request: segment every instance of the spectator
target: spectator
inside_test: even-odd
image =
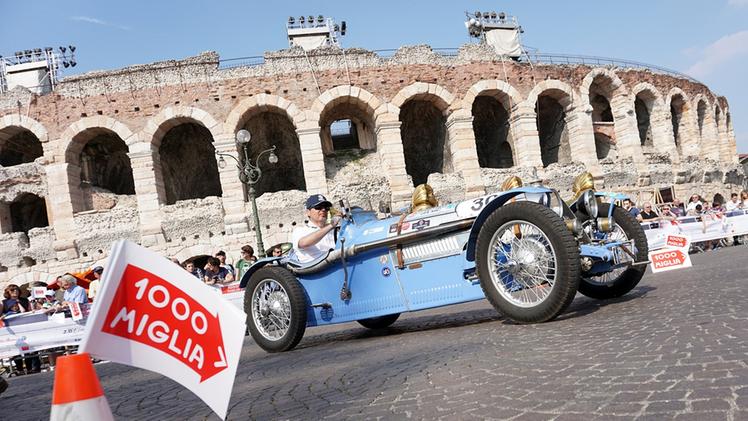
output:
[[[240,252],[242,257],[238,261],[236,266],[237,274],[237,279],[241,280],[241,279],[248,269],[256,260],[254,256],[254,249],[249,245],[243,245]]]
[[[646,222],[655,220],[659,217],[652,207],[651,203],[645,202],[643,209],[637,217],[640,222]]]
[[[680,217],[685,215],[685,210],[683,204],[679,199],[675,198],[674,198],[672,203],[671,210],[671,211],[676,217]]]
[[[662,208],[662,212],[660,214],[660,219],[669,221],[673,221],[676,220],[677,216],[673,213],[671,205],[664,204]]]
[[[688,203],[686,207],[686,214],[694,214],[695,212],[696,206],[699,206],[700,209],[699,209],[698,213],[701,213],[701,209],[703,208],[703,199],[697,194],[693,194],[690,198]]]
[[[283,249],[279,246],[275,246],[272,250],[272,257],[281,257],[283,253],[282,250]]]
[[[739,206],[743,209],[748,209],[748,191],[744,190],[740,192],[740,198],[741,206]]]
[[[728,212],[738,209],[740,203],[738,199],[738,194],[733,192],[731,196],[730,200],[725,203],[725,210]]]
[[[185,270],[198,279],[203,280],[203,275],[204,277],[203,271],[200,269],[195,267],[194,262],[190,261],[189,261],[184,264],[184,266]]]
[[[5,288],[4,292],[3,309],[4,314],[9,308],[14,307],[17,303],[18,309],[17,307],[16,313],[22,313],[27,312],[32,310],[29,301],[25,298],[20,296],[21,292],[20,287],[14,284],[10,284]],[[13,300],[13,305],[9,305],[10,301],[8,300]]]
[[[48,310],[53,310],[57,308],[60,304],[56,299],[55,292],[51,290],[46,290],[45,293],[45,300],[42,305],[43,309]]]
[[[77,279],[72,275],[67,273],[60,278],[61,282],[61,287],[64,291],[63,302],[63,307],[68,307],[72,303],[84,304],[88,302],[85,289],[77,285]]]
[[[204,276],[204,282],[208,284],[213,284],[218,283],[220,284],[234,282],[234,277],[226,268],[221,266],[219,259],[212,257],[208,258],[208,259]]]
[[[232,277],[236,273],[234,268],[231,264],[227,263],[226,262],[226,254],[223,250],[219,250],[216,254],[215,256],[220,262],[220,266],[228,270],[232,275]]]
[[[88,298],[93,301],[97,295],[100,288],[101,281],[103,270],[104,270],[102,266],[96,266],[93,270],[93,275],[95,279],[90,282],[88,292]]]
[[[170,257],[172,258],[168,259],[177,265],[181,266],[180,260],[175,257]]]
[[[633,216],[638,219],[640,219],[638,217],[640,212],[638,208],[636,208],[635,204],[629,199],[624,199],[622,203],[623,208]]]
[[[703,208],[701,203],[697,203],[694,207],[691,208],[691,210],[687,211],[687,215],[690,216],[697,216],[702,214]]]

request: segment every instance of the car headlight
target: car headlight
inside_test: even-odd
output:
[[[591,219],[597,219],[599,210],[598,202],[593,190],[586,190],[579,198],[577,201],[577,209],[588,216]]]

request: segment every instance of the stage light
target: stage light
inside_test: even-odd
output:
[[[318,15],[317,20],[318,23],[322,23],[324,22],[324,18],[323,15]]]
[[[64,54],[66,51],[66,47],[62,46],[58,47],[58,48],[61,52],[62,53]]]
[[[480,11],[476,11],[474,14],[475,17],[479,19],[481,17],[481,13]]]
[[[308,23],[313,25],[314,21],[314,16],[310,15],[309,14],[307,21]]]
[[[304,16],[300,16],[299,19],[300,24],[304,25],[303,24],[305,23],[305,18]]]
[[[288,20],[288,23],[289,25],[293,25],[295,22],[295,18],[292,16],[290,16]]]
[[[496,19],[497,17],[497,13],[494,11],[493,10],[490,14],[490,15],[492,19]]]
[[[45,47],[44,51],[48,53],[52,51],[54,49],[51,47]]]
[[[504,12],[500,12],[498,15],[498,16],[500,20],[504,20],[506,16]]]
[[[74,67],[76,66],[77,62],[75,60],[71,60],[70,63],[71,66]]]
[[[69,67],[69,63],[67,61],[63,61],[63,64],[64,68],[68,68]]]
[[[483,18],[486,19],[488,19],[490,15],[489,12],[484,12],[483,14]]]
[[[342,36],[344,36],[346,32],[347,24],[346,26],[346,21],[342,21],[341,23],[340,32]]]

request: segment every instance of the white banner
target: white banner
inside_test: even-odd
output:
[[[128,241],[123,240],[114,244],[99,294],[88,322],[80,351],[90,353],[99,358],[150,370],[169,377],[194,392],[221,418],[225,418],[244,337],[246,316],[234,306],[227,303],[222,296],[187,272],[158,254]]]
[[[65,317],[64,313],[49,315],[42,313],[25,313],[16,316],[12,316],[3,320],[4,326],[0,328],[0,358],[3,359],[63,346],[79,345],[83,336],[85,319],[77,322],[70,317]]]
[[[652,222],[645,222],[641,224],[647,237],[649,250],[656,250],[665,247],[667,236],[671,234],[682,235],[689,237],[692,243],[720,239],[728,237],[744,235],[748,234],[748,210],[736,210],[732,212],[680,217],[673,221],[660,220]]]

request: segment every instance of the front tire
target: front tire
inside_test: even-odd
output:
[[[284,268],[276,266],[266,266],[253,273],[245,290],[244,309],[247,316],[247,323],[251,336],[258,345],[267,352],[283,352],[294,348],[303,337],[307,321],[307,310],[305,294],[303,287],[291,272]]]
[[[579,292],[588,297],[598,299],[610,299],[619,297],[629,292],[637,285],[644,275],[646,270],[646,265],[640,265],[616,269],[610,272],[597,276],[582,276],[579,287]],[[615,207],[612,215],[614,220],[614,229],[606,235],[612,239],[625,241],[633,238],[637,251],[636,260],[640,262],[648,260],[648,245],[646,236],[640,224],[633,215],[619,207]],[[603,215],[608,215],[610,204],[601,203],[599,213]]]
[[[388,327],[394,323],[399,317],[401,313],[392,314],[383,316],[364,319],[358,320],[357,322],[364,327],[371,329],[383,329]]]
[[[523,323],[545,322],[558,316],[573,300],[579,281],[579,253],[577,244],[561,218],[549,208],[533,202],[514,202],[496,209],[486,220],[479,232],[476,249],[476,263],[482,289],[495,309],[512,320]]]

